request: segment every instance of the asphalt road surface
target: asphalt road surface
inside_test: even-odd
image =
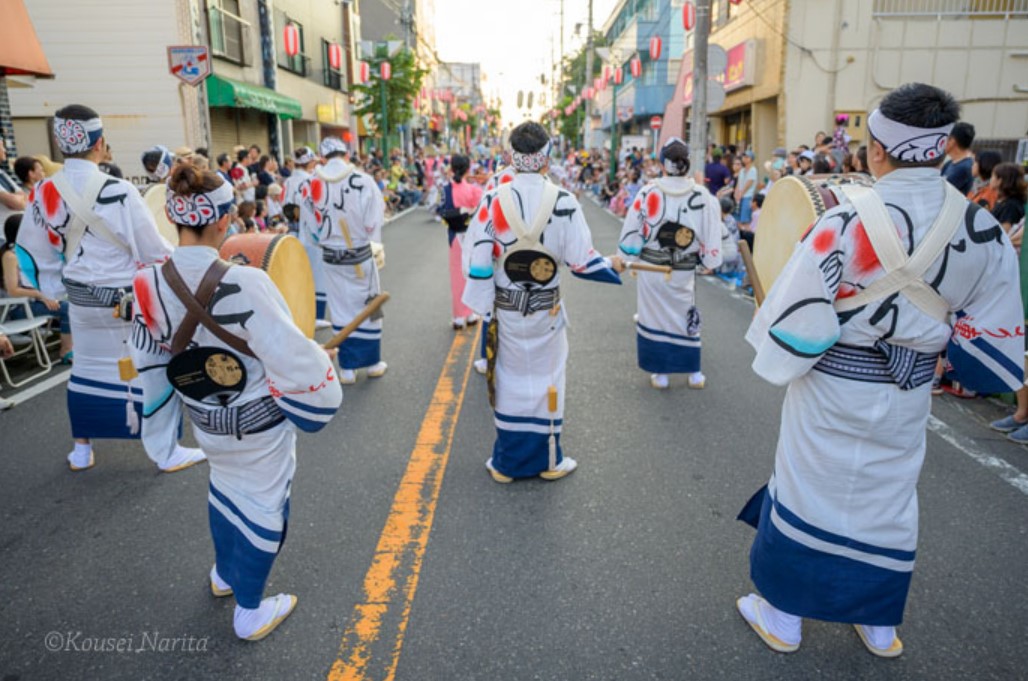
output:
[[[445,230],[419,209],[387,226],[385,287],[394,295],[386,310],[384,349],[388,375],[347,388],[341,413],[321,434],[300,436],[288,536],[267,591],[297,593],[300,603],[291,618],[260,644],[239,642],[231,631],[233,601],[212,599],[206,581],[213,557],[206,516],[206,465],[173,475],[160,475],[136,442],[100,441],[94,470],[72,475],[64,463],[70,444],[63,384],[0,415],[0,681],[47,679],[188,679],[613,680],[652,679],[1010,679],[1026,677],[1028,550],[1028,452],[984,428],[1001,410],[984,401],[969,406],[948,397],[937,399],[920,488],[921,538],[905,624],[899,629],[907,650],[898,661],[873,658],[848,626],[807,621],[801,651],[787,656],[768,651],[734,610],[734,600],[749,591],[748,552],[753,533],[734,516],[770,473],[783,391],[758,380],[749,369],[752,353],[742,338],[753,306],[715,281],[699,283],[707,390],[690,391],[678,376],[669,391],[655,392],[635,362],[633,280],[620,288],[566,279],[571,345],[564,446],[581,468],[563,481],[495,484],[484,469],[494,434],[484,380],[470,369],[478,333],[450,330]],[[589,202],[585,209],[599,250],[613,252],[619,224]]]

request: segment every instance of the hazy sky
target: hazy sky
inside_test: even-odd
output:
[[[552,108],[552,91],[549,85],[540,85],[539,75],[545,74],[549,83],[552,62],[559,57],[561,0],[435,0],[436,17],[435,24],[438,54],[444,61],[481,63],[484,76],[482,87],[486,98],[496,95],[502,98],[504,121],[516,123],[524,119],[526,110],[517,108],[517,92],[533,90],[537,99],[545,90],[545,108],[535,103],[532,115],[537,118],[542,111]],[[565,0],[565,51],[570,53],[583,43],[589,0]],[[593,0],[594,27],[600,29],[619,0]],[[579,37],[575,37],[575,23],[583,24]]]

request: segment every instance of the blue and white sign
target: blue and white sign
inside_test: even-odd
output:
[[[171,46],[167,48],[170,73],[188,84],[193,86],[197,85],[211,74],[208,46]]]

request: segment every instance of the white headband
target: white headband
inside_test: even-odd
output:
[[[537,173],[548,163],[552,142],[548,142],[539,152],[529,153],[524,153],[516,151],[512,151],[512,164],[518,172]]]
[[[340,152],[345,154],[349,152],[347,145],[340,139],[336,137],[327,137],[321,141],[319,148],[321,156],[326,157],[332,153]]]
[[[924,163],[940,160],[944,156],[947,139],[954,126],[951,124],[937,128],[917,128],[889,119],[878,108],[869,115],[867,123],[869,131],[884,147],[888,155],[902,162]]]
[[[295,162],[300,165],[304,165],[317,160],[317,158],[312,150],[308,147],[302,147],[302,152],[300,155],[296,155],[294,150]]]
[[[172,166],[174,162],[174,157],[169,149],[161,145],[156,145],[148,149],[143,154],[143,158],[151,154],[159,153],[160,157],[154,171],[146,170],[144,161],[144,169],[149,178],[155,182],[165,180],[170,174]]]
[[[83,120],[66,119],[54,116],[54,133],[60,149],[63,154],[76,154],[88,151],[103,136],[103,127],[101,119],[98,117],[82,121]]]
[[[223,181],[217,188],[209,192],[190,195],[182,195],[169,191],[167,196],[166,205],[167,216],[173,224],[199,228],[207,226],[216,222],[231,209],[234,197],[231,185]]]

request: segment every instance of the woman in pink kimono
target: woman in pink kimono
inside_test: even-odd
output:
[[[444,189],[442,203],[438,212],[448,226],[449,252],[449,264],[452,300],[452,324],[454,329],[458,330],[477,323],[480,318],[461,301],[465,285],[465,279],[462,269],[462,254],[465,235],[470,219],[481,200],[483,189],[479,186],[463,180],[470,167],[468,157],[456,155],[451,159],[452,180]]]

